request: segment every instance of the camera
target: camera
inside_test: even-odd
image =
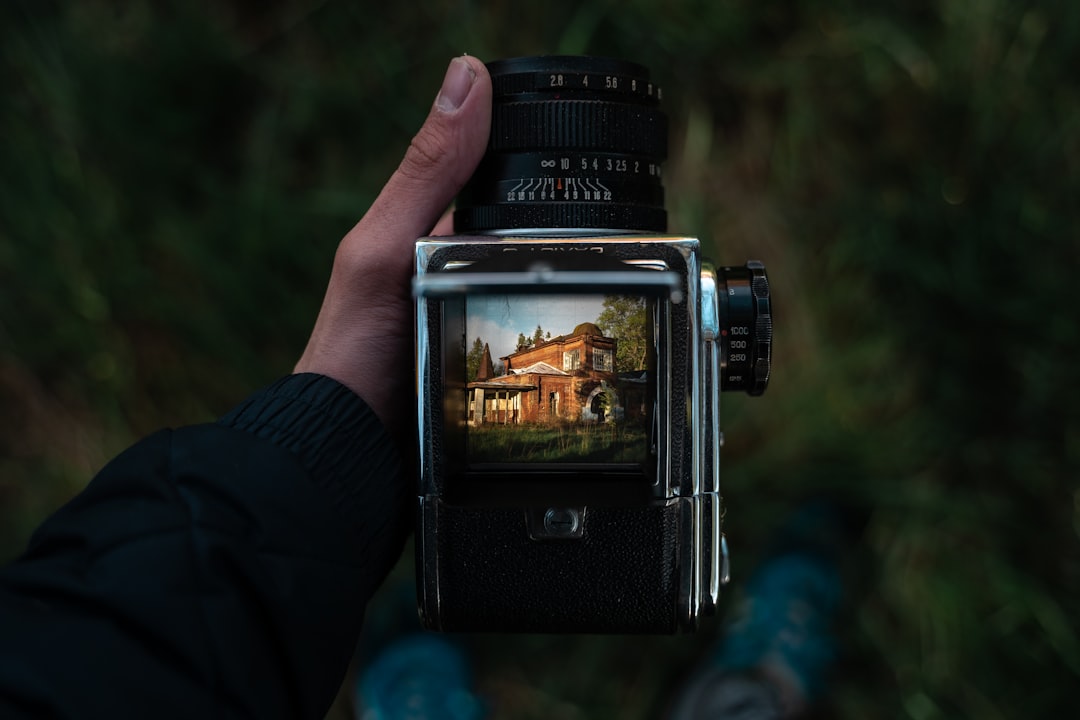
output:
[[[715,607],[729,570],[719,480],[719,392],[764,393],[770,375],[772,326],[768,280],[761,262],[718,268],[705,262],[697,238],[668,234],[661,166],[667,155],[667,120],[660,107],[662,92],[641,64],[597,57],[543,56],[489,62],[493,88],[492,131],[485,156],[457,200],[454,236],[420,238],[415,247],[416,342],[418,367],[419,481],[415,543],[419,615],[427,628],[447,631],[661,633],[692,631]]]

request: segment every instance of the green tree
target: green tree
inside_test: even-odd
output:
[[[543,328],[538,324],[533,334],[532,339],[532,345],[534,346],[538,345],[543,342],[545,338]]]
[[[466,357],[466,373],[468,382],[476,380],[480,367],[483,354],[484,344],[479,336],[474,341]]]
[[[604,298],[603,305],[604,309],[594,322],[606,336],[615,338],[617,342],[615,365],[615,372],[627,372],[644,368],[647,359],[648,345],[646,333],[646,307],[644,298],[632,296],[611,295]]]

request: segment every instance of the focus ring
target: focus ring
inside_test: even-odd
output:
[[[489,152],[534,151],[552,149],[588,150],[641,155],[650,158],[664,159],[667,153],[667,124],[665,115],[660,110],[602,101],[565,100],[549,100],[540,102],[516,102],[496,105],[493,109],[492,126],[497,132],[493,132],[489,145]]]

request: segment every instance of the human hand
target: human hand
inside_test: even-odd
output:
[[[413,307],[410,286],[414,262],[413,243],[420,236],[453,232],[449,216],[438,219],[475,169],[485,150],[490,129],[491,83],[487,70],[479,60],[466,56],[453,58],[427,120],[412,141],[406,155],[369,210],[339,244],[324,301],[308,344],[294,371],[324,374],[347,386],[367,402],[394,437],[400,437],[414,411]]]

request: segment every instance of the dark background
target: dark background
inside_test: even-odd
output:
[[[607,54],[643,62],[663,86],[673,134],[666,176],[672,230],[700,236],[721,263],[765,260],[772,279],[777,321],[774,380],[763,399],[724,396],[725,490],[737,588],[784,514],[814,491],[842,494],[869,507],[866,531],[851,549],[848,602],[839,629],[842,651],[824,715],[849,718],[1046,717],[1069,715],[1080,679],[1080,485],[1080,392],[1077,387],[1080,228],[1080,4],[974,0],[892,2],[587,0],[563,8],[553,3],[195,2],[6,0],[0,14],[0,557],[14,558],[39,520],[78,490],[110,456],[153,429],[211,420],[258,386],[290,371],[317,313],[336,243],[368,206],[423,120],[450,57],[467,51],[484,59],[549,52]],[[718,621],[696,636],[672,638],[476,638],[478,683],[500,718],[655,717],[676,682],[717,634]],[[405,564],[390,585],[411,581]]]

